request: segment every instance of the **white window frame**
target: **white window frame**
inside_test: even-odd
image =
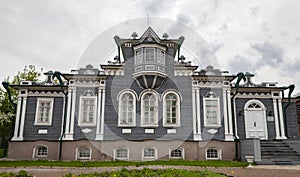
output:
[[[222,153],[221,149],[216,148],[212,147],[209,148],[205,150],[205,154],[206,160],[221,160],[222,158]],[[213,157],[208,157],[208,151],[211,150],[216,150],[217,152],[217,156],[219,157],[215,158]]]
[[[80,96],[79,107],[79,115],[78,126],[96,126],[96,122],[97,110],[97,96]],[[83,109],[84,109],[82,104],[85,99],[94,100],[94,104],[93,117],[93,121],[90,123],[84,123],[83,120],[84,116],[83,118]]]
[[[209,97],[207,98],[203,98],[203,104],[204,120],[204,126],[207,127],[216,128],[221,127],[220,111],[220,101],[219,97]],[[207,105],[206,101],[210,101],[208,100],[217,101],[217,123],[215,124],[209,124],[207,120],[207,116],[206,103]]]
[[[141,127],[158,127],[158,100],[159,98],[156,93],[152,91],[148,91],[148,92],[143,93],[141,97]],[[150,94],[154,95],[155,99],[154,112],[154,122],[152,123],[146,123],[145,120],[145,110],[144,99],[145,95],[148,95],[146,94]]]
[[[88,146],[80,146],[76,148],[76,158],[74,159],[79,160],[91,160],[92,153],[92,149]],[[80,157],[80,150],[82,149],[85,148],[89,149],[89,157]]]
[[[34,147],[33,154],[33,158],[47,158],[49,150],[47,146],[45,145],[37,145]],[[39,154],[38,149],[41,148],[46,148],[47,150],[47,154],[45,155],[39,155],[38,152]]]
[[[135,65],[139,65],[143,63],[144,62],[143,59],[144,54],[143,53],[143,48],[139,48],[141,49],[138,49],[134,51],[135,57]],[[141,53],[139,54],[137,56],[137,53]]]
[[[143,160],[156,160],[157,158],[157,148],[153,147],[146,147],[142,149],[142,156]],[[154,150],[154,154],[153,158],[152,156],[148,157],[145,156],[145,150],[146,150],[149,149]]]
[[[170,148],[169,149],[169,159],[185,159],[185,153],[184,148],[180,147],[172,147]],[[172,157],[171,154],[173,150],[176,150],[177,149],[181,150],[181,157]]]
[[[156,53],[157,63],[158,63],[165,66],[165,59],[166,51],[162,50],[158,48],[156,48]]]
[[[144,48],[144,57],[145,55],[144,59],[144,63],[155,63],[156,61],[156,48],[152,47],[148,47]],[[154,54],[153,55],[153,60],[151,60],[147,61],[147,58],[148,54],[147,56],[148,53],[150,54]],[[153,51],[153,53],[152,52],[147,52],[149,51]]]
[[[163,99],[163,126],[166,127],[180,127],[180,120],[181,108],[180,110],[181,106],[181,98],[177,92],[173,91],[169,91],[165,93],[164,92]],[[175,95],[177,100],[176,111],[176,123],[167,123],[167,95],[169,94],[173,94]]]
[[[118,107],[119,105],[118,112],[118,126],[121,127],[131,127],[136,126],[136,95],[130,91],[123,91],[118,97],[118,103],[119,101]],[[124,123],[121,121],[123,117],[122,116],[122,97],[126,94],[130,94],[132,96],[133,100],[132,117],[132,123]]]
[[[125,147],[118,147],[120,148],[115,148],[114,151],[114,158],[112,159],[117,160],[129,160],[129,149]],[[127,152],[127,156],[125,157],[117,157],[117,151],[120,150],[126,150]]]
[[[35,117],[35,121],[34,125],[49,126],[53,125],[52,124],[53,110],[54,98],[37,98],[36,110]],[[40,108],[39,110],[40,104],[43,102],[50,102],[50,106],[49,113],[48,121],[46,122],[41,122],[40,119]]]

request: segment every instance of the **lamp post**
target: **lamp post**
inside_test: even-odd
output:
[[[243,79],[245,83],[246,79],[245,75],[241,72],[237,74],[237,81],[235,85],[235,92],[233,96],[231,98],[231,105],[232,119],[233,129],[233,133],[235,145],[235,160],[238,160],[239,159],[238,148],[238,142],[239,140],[237,139],[236,130],[236,125],[235,123],[236,121],[234,109],[234,99],[237,94],[238,94],[239,86],[240,86],[239,84],[242,79]]]
[[[55,71],[53,75],[53,79],[56,78],[58,79],[62,93],[63,93],[65,98],[64,103],[65,101],[64,113],[62,132],[60,137],[59,140],[59,160],[63,159],[62,158],[62,145],[63,141],[62,140],[65,134],[65,128],[66,120],[67,110],[68,96],[67,92],[65,92],[63,88],[64,84],[63,85],[62,77],[67,80],[60,72],[56,71]]]
[[[9,102],[13,105],[13,113],[15,116],[16,112],[17,104],[13,102],[12,98],[11,97],[11,92],[9,87],[9,83],[7,82],[2,82],[2,84],[6,91],[8,95]],[[11,125],[10,137],[6,139],[5,138],[4,147],[4,157],[7,157],[7,148],[6,144],[7,145],[9,140],[12,138],[15,126],[15,118],[13,118],[15,117],[11,118],[12,126]]]

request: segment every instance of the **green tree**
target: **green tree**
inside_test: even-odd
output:
[[[10,101],[7,93],[5,89],[1,88],[0,89],[0,137],[4,145],[6,145],[6,141],[10,136],[12,132],[12,123],[14,122],[15,118],[14,106]],[[20,84],[22,80],[33,81],[37,81],[40,75],[41,75],[34,65],[28,65],[30,66],[25,66],[23,70],[18,72],[18,74],[13,77],[12,82],[8,76],[4,81],[4,82],[8,82],[10,84],[16,84],[16,85]],[[16,103],[17,99],[18,91],[14,89],[10,89],[11,91],[11,98],[14,103]]]

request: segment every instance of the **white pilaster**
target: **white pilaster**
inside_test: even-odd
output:
[[[22,99],[21,97],[18,97],[17,108],[16,117],[15,124],[14,135],[12,139],[13,141],[18,140],[19,125],[21,112],[19,112],[23,109],[21,109]]]
[[[193,111],[192,109],[193,115],[193,134],[195,135],[197,132],[196,126],[197,128],[196,123],[197,125],[196,114],[197,114],[196,111],[197,107],[196,109],[196,103],[195,99],[196,95],[195,96],[195,91],[193,88],[192,93],[192,107]]]
[[[279,114],[280,120],[280,125],[281,135],[281,139],[286,139],[284,128],[283,112],[282,107],[282,103],[281,99],[278,99]]]
[[[223,88],[223,105],[224,121],[224,125],[225,141],[232,141],[233,139],[233,138],[232,134],[230,134],[229,130],[229,126],[228,113],[231,111],[227,109],[230,109],[228,105],[228,102],[227,97],[228,99],[227,93],[227,89],[225,88]]]
[[[103,88],[102,93],[102,102],[101,107],[102,105],[101,110],[101,126],[100,133],[102,137],[101,138],[100,136],[101,140],[103,140],[104,128],[104,116],[105,110],[104,112],[105,106],[105,91]]]
[[[227,112],[228,106],[226,100],[227,99],[226,90],[227,89],[223,88],[223,107],[224,121],[225,139],[226,141],[226,136],[227,136],[229,132],[228,127],[228,113],[227,115],[228,110]]]
[[[76,107],[75,109],[76,101],[76,88],[74,88],[72,92],[72,105],[71,116],[70,129],[70,133],[72,136],[73,139],[74,129],[75,115],[75,111]],[[80,104],[78,108],[79,110],[80,108]]]
[[[201,136],[201,124],[200,120],[201,122],[200,117],[200,105],[201,107],[200,102],[200,98],[199,89],[197,89],[196,92],[196,106],[197,118],[196,116],[197,122],[197,131],[196,140],[200,140],[202,139]]]
[[[72,101],[71,103],[72,97],[72,91],[70,88],[68,91],[68,101],[67,110],[66,125],[65,133],[68,134],[70,130],[70,121],[71,105]]]
[[[26,107],[27,101],[27,97],[23,97],[23,102],[22,111],[21,118],[20,129],[19,138],[17,139],[23,140],[23,135],[25,120]]]
[[[76,99],[74,98],[72,92],[73,94],[73,89],[69,88],[68,93],[68,103],[67,110],[66,125],[64,140],[73,140],[73,136],[74,135],[70,134],[70,130],[71,114],[73,110],[72,107],[73,109],[72,104],[73,104],[72,100]]]
[[[97,120],[96,135],[96,140],[101,140],[100,128],[101,124],[101,119],[102,115],[101,114],[102,102],[101,98],[102,100],[102,95],[100,87],[98,90],[98,94],[97,109]]]
[[[281,139],[281,136],[279,134],[279,129],[280,131],[279,126],[278,113],[277,109],[278,111],[277,103],[276,99],[273,99],[273,105],[274,111],[275,127],[276,135],[276,139]]]
[[[231,136],[233,140],[233,129],[232,122],[233,124],[232,119],[232,112],[231,110],[233,105],[231,105],[231,100],[230,93],[229,89],[226,94],[227,94],[228,111],[228,118],[229,122],[228,120],[229,126],[229,133]]]

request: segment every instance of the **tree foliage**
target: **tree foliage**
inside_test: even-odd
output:
[[[14,108],[13,104],[11,103],[8,97],[6,90],[1,87],[0,90],[0,137],[4,142],[4,139],[8,138],[10,134],[12,120],[15,119],[15,115]],[[17,75],[16,74],[10,82],[10,80],[9,76],[3,81],[5,82],[9,82],[9,84],[20,84],[22,80],[33,81],[37,81],[40,75],[40,73],[33,64],[28,66],[25,66],[23,70],[18,72]],[[9,89],[11,90],[11,95],[12,99],[16,104],[17,99],[18,91],[14,89]]]

